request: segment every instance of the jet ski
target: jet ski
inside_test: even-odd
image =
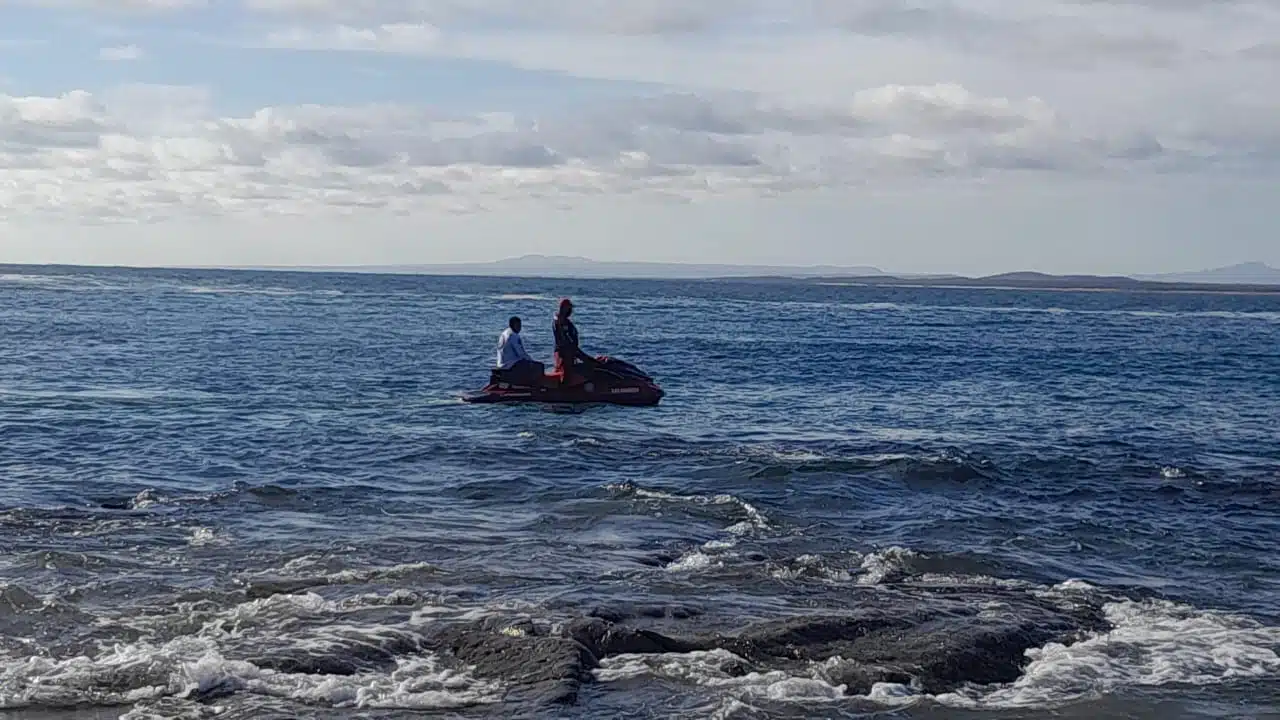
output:
[[[463,396],[463,402],[475,404],[516,403],[526,402],[575,405],[594,404],[609,404],[631,406],[655,406],[666,395],[650,376],[632,364],[616,358],[602,356],[596,358],[596,366],[586,371],[583,378],[568,386],[562,384],[562,376],[557,373],[515,373],[498,369],[492,370],[488,385],[476,392]]]

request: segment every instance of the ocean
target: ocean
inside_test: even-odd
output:
[[[1280,718],[1280,296],[868,288],[789,282],[561,281],[349,274],[0,267],[0,718],[235,718],[610,717]],[[522,316],[526,348],[549,361],[552,317],[559,296],[572,296],[585,349],[626,359],[651,373],[668,394],[659,408],[471,406],[458,397],[483,385],[507,316]]]

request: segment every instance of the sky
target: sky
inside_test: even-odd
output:
[[[0,262],[147,265],[335,265],[476,262],[532,253],[587,256],[599,260],[872,265],[901,272],[1165,272],[1253,261],[1280,263],[1280,0],[168,0],[0,0]]]

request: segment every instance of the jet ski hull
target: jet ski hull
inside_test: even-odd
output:
[[[517,378],[500,371],[493,371],[488,385],[476,392],[463,396],[462,401],[473,404],[538,403],[561,405],[578,405],[607,404],[638,407],[654,406],[660,403],[665,393],[650,377],[634,366],[619,360],[599,357],[597,367],[587,373],[585,378],[571,385],[565,385],[558,374],[550,373],[532,378]]]

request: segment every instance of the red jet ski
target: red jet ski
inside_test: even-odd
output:
[[[530,402],[556,404],[610,404],[632,406],[653,406],[660,402],[665,393],[648,375],[632,364],[615,358],[602,356],[596,358],[596,366],[586,371],[584,379],[569,386],[562,385],[560,373],[519,374],[497,369],[491,371],[489,384],[479,391],[462,397],[466,403],[482,404]]]

